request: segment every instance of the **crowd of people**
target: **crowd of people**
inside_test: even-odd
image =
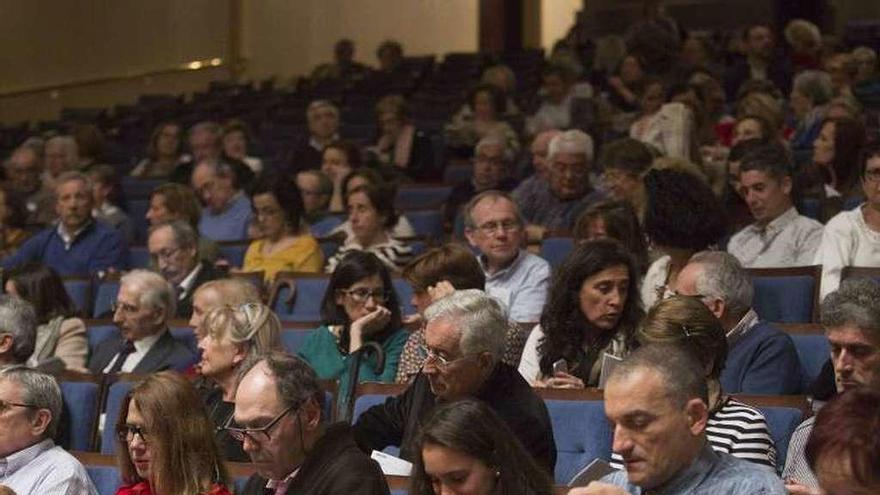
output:
[[[393,446],[412,464],[411,494],[552,494],[557,456],[553,425],[538,388],[604,389],[604,408],[613,430],[612,474],[568,492],[573,495],[661,493],[876,493],[880,488],[880,283],[844,277],[845,267],[880,267],[880,146],[876,127],[880,72],[873,49],[824,43],[815,25],[792,20],[779,43],[772,28],[757,24],[729,37],[682,31],[671,18],[655,11],[624,37],[585,41],[578,26],[555,47],[538,74],[537,92],[523,96],[512,68],[492,63],[435,135],[412,115],[406,94],[388,94],[373,102],[376,134],[370,143],[343,138],[344,114],[332,99],[316,98],[304,108],[308,132],[279,162],[258,152],[250,126],[244,120],[156,123],[143,158],[130,170],[103,164],[101,129],[79,124],[68,134],[30,137],[9,153],[0,190],[0,251],[4,293],[0,306],[0,488],[23,494],[96,493],[83,465],[65,450],[65,407],[56,378],[61,369],[107,377],[129,372],[140,378],[124,399],[116,424],[104,424],[102,435],[115,437],[123,494],[231,494],[225,461],[251,461],[255,470],[243,493],[388,494],[385,477],[369,453]],[[831,347],[828,363],[814,382],[803,368],[790,335],[760,315],[748,268],[785,268],[820,264],[821,325]],[[265,288],[288,272],[328,279],[316,327],[292,354],[282,343],[283,323],[269,305]],[[313,89],[332,83],[350,89],[409,78],[400,43],[388,42],[378,49],[379,70],[354,62],[354,43],[345,39],[336,45],[334,62],[318,66],[307,83]],[[401,185],[437,182],[448,167],[469,168],[440,208],[445,235],[419,246],[413,224],[394,202]],[[87,326],[63,284],[69,276],[120,277],[110,314],[118,333],[88,349]],[[762,412],[731,394],[813,395],[818,412],[798,427],[783,460]],[[351,414],[354,387],[364,381],[402,384],[406,391],[364,411],[352,424],[328,421]],[[144,219],[129,217],[125,184],[156,180]],[[573,248],[555,269],[532,248],[553,236],[573,237]],[[231,266],[218,247],[230,241],[249,243],[240,266]],[[194,327],[196,349],[170,332],[173,319]],[[411,285],[413,314],[404,314],[395,276]],[[149,265],[133,266],[127,251],[145,243]],[[336,409],[328,418],[324,381],[336,381]],[[330,236],[339,244],[328,257],[318,241]],[[443,143],[444,163],[435,163],[437,141]]]

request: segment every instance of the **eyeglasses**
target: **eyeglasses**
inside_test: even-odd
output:
[[[239,442],[243,442],[247,438],[254,442],[260,442],[258,434],[264,434],[266,441],[270,441],[271,437],[268,431],[273,427],[287,414],[297,408],[297,406],[291,406],[284,410],[267,424],[259,428],[239,428],[230,426],[233,420],[233,416],[230,416],[223,428],[223,430],[227,431],[232,438]]]
[[[436,361],[435,365],[441,370],[444,370],[456,362],[466,357],[467,356],[461,356],[454,358],[448,358],[431,349],[424,345],[420,345],[417,349],[418,357],[425,365],[431,360]]]
[[[510,232],[520,229],[521,223],[516,220],[506,220],[499,222],[488,222],[476,227],[483,235],[491,235],[500,229],[502,232]]]
[[[698,299],[703,299],[709,296],[698,294],[682,294],[676,290],[670,289],[667,285],[664,289],[664,299],[668,299],[672,297],[686,297]]]
[[[863,176],[865,182],[873,183],[875,184],[880,183],[880,169],[872,169],[870,170],[866,170]]]
[[[363,304],[366,303],[368,298],[372,297],[375,302],[384,303],[390,298],[390,292],[384,289],[378,289],[359,288],[355,289],[343,289],[339,291],[347,295],[354,301],[359,304]]]
[[[141,425],[125,424],[119,426],[116,433],[119,440],[124,443],[130,443],[136,436],[140,437],[141,442],[146,443],[148,442],[148,434],[145,427]]]
[[[155,253],[150,253],[151,257],[155,260],[166,260],[171,259],[182,249],[178,247],[170,248],[163,249]]]
[[[5,412],[13,407],[34,408],[38,408],[41,407],[34,404],[18,403],[4,400],[0,400],[0,413]]]
[[[136,312],[140,309],[138,307],[127,303],[115,301],[110,303],[111,312],[115,314],[118,310],[125,314],[131,314]]]

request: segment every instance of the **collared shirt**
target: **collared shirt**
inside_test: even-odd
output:
[[[805,447],[813,428],[816,416],[812,416],[803,422],[796,428],[791,437],[784,467],[783,474],[784,479],[792,479],[798,483],[813,489],[819,489],[819,484],[815,475],[809,465],[805,455]]]
[[[72,233],[68,233],[62,222],[59,221],[57,227],[57,232],[59,236],[62,240],[64,244],[66,250],[70,250],[73,243],[77,238],[81,234],[91,225],[93,221],[89,219],[82,227],[76,231]]]
[[[795,208],[791,208],[763,227],[753,223],[731,237],[726,250],[741,262],[744,267],[752,268],[802,266],[810,265],[820,244],[823,226],[817,221],[799,214]]]
[[[202,268],[202,264],[199,262],[197,262],[195,267],[178,285],[178,300],[184,300],[192,289],[196,279]]]
[[[14,453],[0,460],[0,483],[14,490],[17,495],[95,495],[97,492],[85,469],[78,460],[58,446],[49,438],[38,443]]]
[[[228,207],[222,212],[214,213],[207,209],[203,210],[199,223],[199,234],[215,241],[235,241],[248,239],[247,232],[252,216],[250,200],[243,192],[238,192],[230,202]]]
[[[320,152],[323,152],[325,146],[315,139],[315,137],[310,135],[308,145]],[[339,140],[341,138],[337,132],[328,142],[334,142]]]
[[[880,232],[874,230],[865,222],[863,209],[867,206],[863,205],[852,210],[841,212],[835,216],[826,224],[820,245],[813,264],[821,264],[823,272],[820,287],[822,298],[839,287],[843,266],[855,266],[876,267],[880,266]]]
[[[486,293],[500,300],[508,310],[510,320],[517,322],[538,322],[548,293],[551,269],[548,263],[541,258],[521,249],[515,259],[506,267],[494,273],[489,273],[485,255],[480,255],[478,259],[486,277]]]
[[[301,467],[298,467],[286,477],[282,480],[269,479],[266,484],[266,490],[274,490],[274,495],[282,495],[286,494],[288,488],[298,473]]]
[[[754,309],[750,309],[741,319],[726,335],[729,347],[733,347],[739,339],[740,340],[745,335],[759,322],[759,318]]]
[[[547,187],[538,191],[530,198],[522,197],[518,198],[517,203],[525,219],[528,223],[542,226],[550,230],[558,230],[571,231],[579,215],[591,205],[605,198],[605,193],[595,189],[589,189],[582,197],[566,200],[560,200],[554,193],[551,188]]]
[[[119,372],[131,372],[147,354],[152,347],[162,336],[165,330],[132,342],[136,350],[127,356]],[[103,370],[105,374],[111,369],[116,361],[119,357],[118,353],[108,364]]]
[[[707,442],[693,462],[660,487],[646,490],[629,482],[626,471],[617,471],[604,477],[600,481],[624,488],[631,495],[728,495],[748,494],[753,495],[785,495],[786,491],[782,482],[773,471],[753,463],[724,454],[715,453]]]

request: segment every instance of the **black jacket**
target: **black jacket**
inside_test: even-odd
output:
[[[544,467],[549,475],[553,476],[556,460],[556,448],[550,419],[546,406],[515,368],[503,363],[499,363],[476,397],[491,407],[504,421],[539,465]],[[401,395],[388,398],[385,403],[370,408],[361,415],[354,427],[356,441],[364,451],[381,450],[390,445],[401,446],[401,457],[411,461],[414,457],[414,441],[421,422],[427,419],[436,402],[426,376],[420,373],[409,388]]]
[[[170,332],[165,331],[158,341],[152,346],[143,358],[131,372],[135,374],[147,374],[168,369],[180,371],[195,363],[197,358],[186,345],[173,337]],[[88,366],[89,372],[100,375],[120,349],[123,340],[120,334],[102,341],[98,344],[89,360]]]
[[[183,299],[178,300],[177,305],[176,318],[189,319],[192,315],[193,308],[192,304],[193,295],[200,286],[205,283],[216,279],[223,278],[224,274],[210,264],[205,262],[201,262],[201,268],[199,272],[196,276],[194,282],[186,293]]]
[[[288,488],[286,495],[388,495],[389,491],[387,484],[379,466],[359,449],[353,439],[351,427],[343,422],[329,425],[325,433],[315,444]],[[266,479],[256,474],[251,476],[242,492],[242,495],[265,495]]]

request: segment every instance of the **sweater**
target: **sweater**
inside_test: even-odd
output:
[[[54,269],[60,276],[81,275],[91,275],[112,268],[118,270],[125,268],[124,261],[127,255],[127,247],[119,232],[98,221],[92,221],[73,241],[68,248],[58,232],[57,224],[46,228],[25,242],[15,254],[1,262],[4,270],[28,262],[39,262]]]
[[[776,395],[800,394],[802,386],[802,370],[794,344],[789,335],[777,329],[769,323],[761,321],[730,346],[725,368],[719,378],[724,392],[733,393]]]

